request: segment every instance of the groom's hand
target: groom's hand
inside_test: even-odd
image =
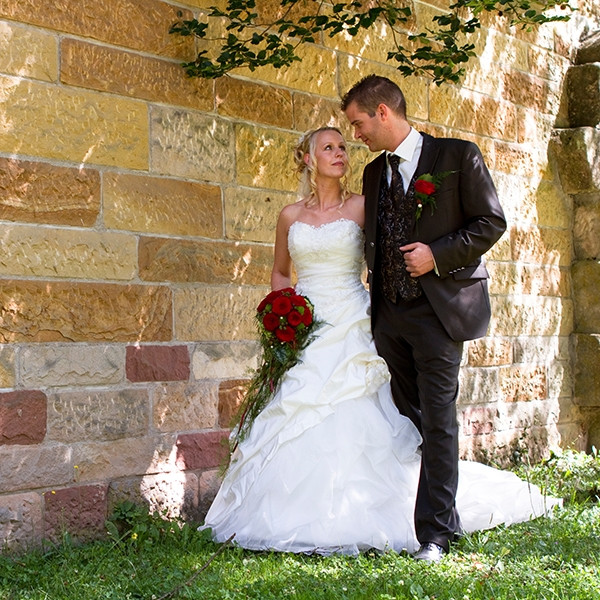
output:
[[[435,263],[433,255],[429,246],[420,242],[416,242],[400,247],[400,249],[404,254],[404,258],[407,270],[412,277],[418,277],[435,269]]]

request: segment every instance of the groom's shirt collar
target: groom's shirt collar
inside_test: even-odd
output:
[[[423,138],[421,133],[411,127],[408,135],[399,145],[392,154],[395,154],[399,156],[402,162],[406,161],[409,162],[418,162],[418,160],[423,143]]]

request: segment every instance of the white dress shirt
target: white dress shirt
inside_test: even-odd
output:
[[[423,142],[423,135],[412,127],[408,135],[395,150],[392,154],[398,155],[400,159],[399,170],[403,180],[403,184],[405,193],[416,170],[421,153]],[[391,181],[391,168],[388,160],[387,173],[388,185]],[[385,157],[389,156],[389,152]]]

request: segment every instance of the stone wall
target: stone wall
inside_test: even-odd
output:
[[[196,55],[192,41],[167,34],[174,20],[200,15],[212,0],[55,0],[0,0],[0,298],[0,545],[11,550],[59,537],[66,528],[82,541],[102,534],[106,513],[122,498],[141,500],[170,514],[200,521],[215,491],[230,417],[257,352],[252,321],[254,307],[268,289],[274,227],[279,208],[296,198],[290,151],[300,132],[325,123],[339,123],[351,140],[351,132],[338,110],[340,95],[365,74],[375,72],[398,79],[406,91],[411,122],[426,132],[467,138],[479,144],[492,171],[509,221],[509,230],[488,256],[494,317],[488,336],[466,347],[459,411],[463,455],[502,463],[524,453],[536,459],[558,444],[584,447],[586,433],[579,405],[573,402],[573,372],[569,344],[575,318],[570,269],[573,256],[572,197],[562,188],[548,150],[553,127],[569,124],[562,84],[582,32],[598,27],[600,12],[592,0],[581,0],[574,20],[528,33],[508,27],[503,17],[489,15],[477,37],[477,51],[462,86],[435,86],[418,77],[402,81],[385,61],[389,40],[384,29],[353,40],[326,39],[303,50],[303,61],[284,71],[264,69],[211,81],[186,79],[179,63]],[[351,148],[356,188],[368,151],[355,143]],[[417,20],[429,23],[434,5],[447,6],[445,1],[415,2]]]

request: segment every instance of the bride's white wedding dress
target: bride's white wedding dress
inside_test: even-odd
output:
[[[352,553],[371,548],[415,551],[418,546],[414,530],[413,515],[420,465],[420,435],[412,423],[398,412],[392,400],[386,363],[376,353],[370,330],[369,297],[361,282],[364,238],[361,228],[352,220],[342,219],[317,227],[296,221],[289,230],[288,246],[298,274],[297,292],[307,296],[314,303],[316,317],[324,323],[296,366],[286,374],[277,393],[255,421],[247,438],[239,445],[202,528],[211,528],[214,540],[223,542],[235,533],[234,543],[249,549],[297,552]],[[539,490],[511,474],[476,463],[461,461],[457,505],[465,532],[526,520],[544,514],[558,501],[542,497]]]

